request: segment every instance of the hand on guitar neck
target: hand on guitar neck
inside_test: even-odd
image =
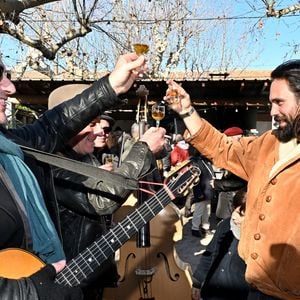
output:
[[[56,271],[56,273],[57,273],[63,270],[63,269],[66,265],[66,260],[63,260],[53,263],[52,264]]]

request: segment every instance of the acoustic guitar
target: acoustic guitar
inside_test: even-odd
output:
[[[154,217],[175,198],[184,194],[198,181],[200,173],[200,169],[190,162],[186,162],[175,171],[170,176],[161,189],[139,207],[128,215],[105,234],[95,241],[80,254],[68,262],[65,268],[57,274],[55,281],[56,283],[68,286],[77,286],[85,279],[89,277],[94,271],[97,268],[137,232],[141,228]],[[28,277],[40,269],[45,265],[40,259],[25,250],[11,248],[0,251],[0,276],[5,278],[16,279],[23,277]]]

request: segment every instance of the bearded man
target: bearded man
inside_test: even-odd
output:
[[[252,288],[247,300],[260,299],[284,299],[295,300],[300,298],[300,203],[299,199],[300,191],[300,150],[299,121],[300,91],[300,60],[292,60],[278,66],[271,74],[272,83],[271,83],[269,100],[271,104],[271,115],[275,121],[276,129],[268,131],[258,137],[242,137],[238,142],[229,138],[210,125],[207,121],[201,118],[193,107],[189,96],[184,89],[172,80],[167,81],[169,86],[166,95],[171,88],[176,88],[180,95],[180,103],[175,103],[167,96],[165,98],[171,108],[181,116],[188,130],[188,135],[185,135],[187,141],[216,165],[230,171],[248,182],[247,207],[239,245],[239,254],[244,260],[246,264],[246,279]]]

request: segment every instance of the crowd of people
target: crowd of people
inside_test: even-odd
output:
[[[5,113],[7,99],[15,93],[15,87],[7,76],[4,64],[0,59],[0,170],[1,175],[0,230],[0,250],[15,248],[26,250],[40,258],[46,264],[32,274],[11,278],[2,269],[0,276],[0,299],[76,300],[80,299],[101,300],[104,287],[116,287],[119,277],[114,257],[110,257],[89,276],[75,286],[66,286],[55,283],[56,274],[65,268],[69,261],[114,226],[113,214],[139,186],[138,180],[155,173],[155,180],[162,182],[169,172],[186,160],[190,160],[201,169],[200,179],[188,196],[181,199],[186,212],[192,215],[192,234],[199,239],[211,234],[211,239],[200,259],[193,276],[191,299],[246,299],[250,300],[285,299],[300,300],[300,235],[298,194],[299,188],[298,181],[300,150],[300,60],[290,61],[279,66],[272,72],[270,94],[271,114],[277,127],[257,137],[243,136],[243,130],[233,126],[222,133],[198,115],[187,92],[173,80],[167,80],[168,88],[164,99],[167,104],[184,122],[186,129],[184,135],[177,135],[172,142],[163,127],[147,127],[142,135],[138,130],[138,124],[132,124],[130,135],[120,130],[112,132],[115,121],[104,112],[121,104],[118,95],[127,92],[136,79],[142,76],[147,69],[145,57],[131,53],[120,56],[112,73],[91,85],[66,85],[52,92],[49,98],[49,109],[32,124],[13,129],[6,129],[7,117]],[[99,172],[98,178],[39,162],[22,151],[21,145],[90,165]],[[217,194],[215,212],[218,222],[215,232],[211,232],[210,215]],[[178,90],[178,98],[176,102],[169,94],[169,90]],[[214,168],[222,171],[222,178],[216,178]]]

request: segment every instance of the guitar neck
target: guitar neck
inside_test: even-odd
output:
[[[68,286],[74,286],[78,285],[92,273],[107,259],[140,229],[154,217],[168,204],[169,204],[174,197],[168,188],[169,187],[164,187],[158,191],[158,192],[120,222],[115,227],[111,229],[104,235],[95,241],[87,248],[75,258],[68,262],[67,266],[62,271],[57,274],[56,281],[57,283]]]

